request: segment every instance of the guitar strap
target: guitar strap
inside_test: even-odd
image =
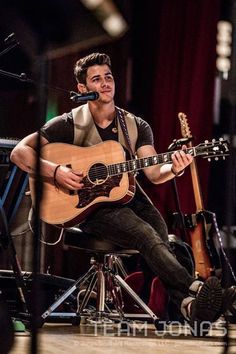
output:
[[[117,117],[125,139],[125,144],[128,149],[130,154],[132,158],[136,158],[135,147],[132,147],[130,137],[128,131],[126,122],[124,116],[124,111],[117,107],[116,106]]]
[[[132,158],[137,158],[137,156],[135,151],[136,150],[132,148],[131,142],[127,127],[125,119],[124,114],[125,111],[120,109],[121,108],[117,108],[117,114],[118,120],[120,124],[122,130],[126,141],[126,147],[127,147]],[[149,197],[145,192],[136,179],[136,183],[141,191],[146,197],[151,204],[153,205],[153,203]]]

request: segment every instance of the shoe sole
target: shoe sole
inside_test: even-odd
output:
[[[211,323],[217,320],[217,318],[221,315],[222,307],[222,288],[219,281],[217,277],[211,277],[206,280],[198,294],[196,299],[190,320],[190,324],[191,328],[197,327],[196,334],[193,335],[199,336],[203,335],[198,333],[201,328],[201,323],[205,321],[204,330],[204,335],[206,335]]]

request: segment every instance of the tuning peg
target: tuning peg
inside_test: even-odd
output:
[[[212,141],[214,144],[216,141],[216,139],[213,138]]]
[[[207,140],[205,140],[204,143],[207,144],[210,142]]]
[[[211,158],[207,158],[208,162],[211,162]]]
[[[216,162],[217,161],[220,159],[217,157],[214,158]]]

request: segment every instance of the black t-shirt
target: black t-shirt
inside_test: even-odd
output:
[[[46,138],[50,143],[55,142],[59,142],[73,144],[74,136],[74,125],[73,121],[72,112],[70,112],[56,117],[47,122],[40,130],[42,136]],[[148,123],[139,117],[135,117],[135,121],[137,125],[138,132],[138,136],[136,146],[136,150],[140,147],[146,145],[153,145],[153,134],[151,129]],[[115,120],[113,120],[111,124],[107,127],[103,129],[95,124],[102,140],[114,140],[118,141],[118,135],[116,127]]]

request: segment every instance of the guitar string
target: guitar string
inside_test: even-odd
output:
[[[90,177],[99,179],[103,177],[103,179],[107,171],[109,175],[119,174],[126,172],[131,172],[143,168],[150,166],[150,164],[156,164],[164,162],[169,163],[172,161],[168,161],[170,157],[173,152],[168,152],[170,153],[165,153],[147,157],[145,158],[130,160],[119,163],[108,165],[99,166],[93,167],[89,174]],[[204,152],[206,149],[206,147],[197,147],[197,149],[192,148],[187,150],[188,152],[196,150],[196,156],[201,155],[201,150]],[[206,155],[206,158],[216,157],[225,157],[223,151],[221,155]]]
[[[150,164],[156,164],[165,162],[169,163],[172,162],[167,160],[171,158],[169,156],[166,160],[163,156],[171,154],[170,153],[166,153],[162,154],[151,156],[145,158],[130,160],[114,164],[111,164],[107,166],[105,164],[102,166],[94,166],[90,169],[93,170],[89,173],[89,177],[90,176],[96,177],[95,176],[99,177],[103,176],[105,171],[103,170],[109,170],[107,171],[111,174],[109,175],[115,174],[119,174],[125,172],[131,172],[137,169],[145,168],[150,166]]]

